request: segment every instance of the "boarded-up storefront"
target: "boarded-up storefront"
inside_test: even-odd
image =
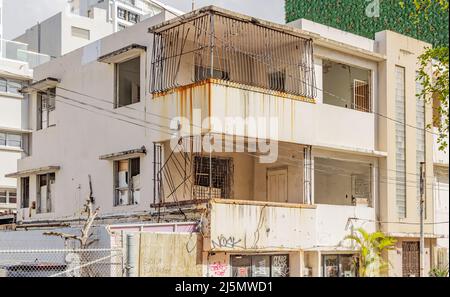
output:
[[[179,276],[188,277],[202,276],[202,245],[201,236],[195,233],[189,234],[183,234],[177,233],[173,234],[163,233],[141,233],[140,245],[139,270],[139,275],[145,277],[167,277],[165,276],[175,277]]]

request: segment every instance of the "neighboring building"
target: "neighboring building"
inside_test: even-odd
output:
[[[100,209],[99,223],[108,224],[126,223],[193,222],[201,236],[203,276],[355,276],[352,264],[357,251],[344,237],[360,226],[370,232],[381,230],[398,239],[398,246],[386,256],[393,265],[388,273],[392,276],[417,275],[419,230],[417,162],[427,161],[426,176],[433,176],[433,136],[425,128],[432,118],[430,104],[416,104],[416,58],[429,44],[389,31],[378,32],[373,40],[304,20],[285,25],[279,25],[211,6],[183,15],[183,23],[166,11],[65,55],[37,68],[33,83],[23,89],[30,99],[28,111],[32,153],[18,161],[18,170],[6,176],[17,178],[21,203],[18,208],[18,223],[23,227],[77,221],[84,201],[90,197]],[[437,241],[432,186],[426,186],[426,272],[430,270]],[[207,135],[213,135],[215,149],[226,147],[224,152],[207,151]],[[237,122],[226,121],[237,117]]]
[[[158,14],[164,10],[171,14],[174,16],[178,16],[183,14],[183,12],[154,0],[105,0],[100,1],[98,0],[72,0],[70,3],[72,12],[84,16],[90,16],[95,8],[102,8],[107,12],[106,19],[107,22],[113,24],[113,30],[116,32],[121,30],[154,15]]]
[[[67,6],[65,10],[27,29],[25,33],[15,38],[16,41],[28,44],[30,49],[34,51],[55,57],[59,57],[99,39],[130,26],[146,18],[157,14],[164,10],[174,17],[182,14],[182,12],[156,1],[142,0],[110,0],[106,1],[90,0],[72,0]]]
[[[65,54],[88,44],[103,37],[113,33],[113,28],[112,24],[105,21],[106,15],[106,11],[99,8],[93,8],[89,17],[80,16],[72,13],[67,9],[27,29],[25,33],[15,38],[16,41],[28,44],[30,49],[37,52],[46,54],[52,57],[59,57]]]
[[[27,96],[20,93],[19,90],[34,78],[32,68],[51,59],[47,56],[28,51],[26,44],[0,39],[0,224],[11,223],[14,219],[17,207],[17,201],[16,178],[6,178],[5,174],[17,169],[17,160],[29,153],[28,149],[29,141],[28,118],[26,112],[28,109],[28,100]]]
[[[446,10],[438,3],[441,1],[431,1],[426,14],[418,14],[417,19],[413,17],[416,11],[415,1],[381,0],[368,0],[364,1],[356,0],[337,1],[321,0],[308,1],[300,0],[285,0],[285,9],[286,21],[289,22],[302,18],[333,27],[348,32],[374,39],[377,32],[385,30],[391,30],[432,44],[436,46],[443,46],[448,45],[449,41],[448,35],[449,25],[449,21],[448,6]],[[403,6],[399,3],[404,2]]]

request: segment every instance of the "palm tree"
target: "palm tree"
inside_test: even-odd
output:
[[[379,231],[371,233],[366,232],[363,228],[356,229],[356,234],[352,234],[345,237],[345,240],[350,240],[355,243],[359,252],[359,256],[355,263],[356,269],[358,269],[358,276],[364,277],[377,276],[381,270],[387,268],[388,263],[383,260],[382,256],[382,252],[386,250],[393,249],[396,242],[395,238],[387,237],[384,233]]]

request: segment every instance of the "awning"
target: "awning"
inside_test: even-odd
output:
[[[125,151],[114,153],[103,155],[98,158],[101,160],[109,160],[111,161],[122,160],[141,156],[146,154],[146,150],[145,146],[140,147],[142,148],[137,149],[133,149]]]
[[[132,44],[125,47],[99,57],[97,62],[110,63],[119,63],[134,58],[138,56],[144,51],[146,51],[146,46],[141,45],[137,44]]]
[[[20,88],[20,93],[30,93],[40,91],[46,91],[47,89],[56,87],[60,82],[60,80],[56,78],[52,77],[48,77],[46,78],[32,83],[28,86],[26,86],[21,89]]]
[[[45,166],[47,167],[42,167],[33,169],[29,169],[20,171],[14,173],[6,174],[5,177],[10,178],[14,178],[32,175],[39,174],[44,174],[58,171],[59,169],[60,171],[60,166]]]

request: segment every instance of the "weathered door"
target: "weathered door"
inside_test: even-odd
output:
[[[402,271],[403,277],[420,277],[420,259],[419,242],[413,242],[407,241],[402,243]]]
[[[268,169],[267,174],[267,181],[268,185],[267,194],[267,201],[276,202],[287,202],[287,169]]]

